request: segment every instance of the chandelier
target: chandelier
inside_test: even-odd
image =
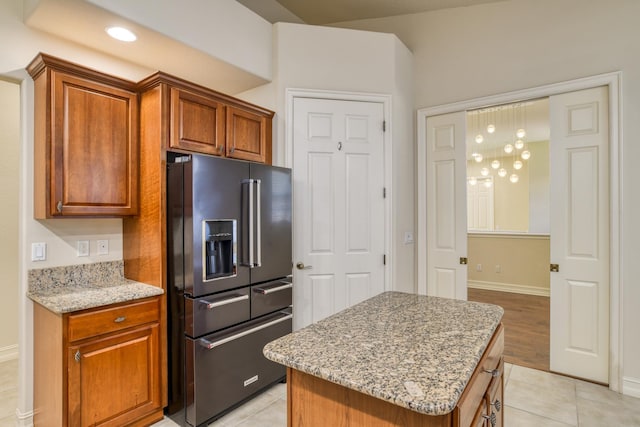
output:
[[[517,184],[520,178],[518,173],[531,157],[531,153],[528,149],[527,138],[526,103],[511,104],[471,111],[470,130],[474,136],[472,141],[473,147],[471,157],[480,168],[481,177],[469,177],[467,182],[471,185],[485,184],[485,186],[490,187],[494,174],[501,179],[508,179],[510,183]]]

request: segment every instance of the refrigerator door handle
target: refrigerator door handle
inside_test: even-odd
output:
[[[253,192],[253,186],[254,180],[249,178],[248,182],[249,186],[249,267],[253,269],[254,261],[254,210],[253,199],[254,201]]]
[[[257,194],[256,199],[256,226],[257,230],[256,237],[256,263],[251,266],[254,267],[261,267],[261,179],[256,179]]]

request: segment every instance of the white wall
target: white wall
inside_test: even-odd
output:
[[[414,159],[412,93],[412,54],[394,35],[284,23],[274,25],[274,82],[236,96],[266,106],[276,111],[276,123],[274,127],[274,163],[285,166],[285,116],[285,92],[287,88],[356,92],[392,95],[392,124],[393,186],[391,194],[393,215],[391,253],[393,261],[392,286],[395,290],[414,292],[414,246],[403,244],[404,231],[414,231]]]
[[[434,106],[620,70],[622,71],[622,168],[621,173],[622,189],[622,241],[621,245],[623,306],[623,369],[626,391],[640,396],[640,336],[634,326],[640,323],[640,287],[636,283],[640,274],[640,264],[636,260],[640,255],[640,222],[640,193],[636,188],[640,178],[640,170],[635,164],[635,159],[640,158],[640,123],[637,119],[640,115],[640,57],[638,53],[640,3],[636,0],[585,1],[580,0],[517,0],[419,14],[339,24],[346,27],[396,33],[414,53],[414,74],[415,108]]]
[[[19,314],[18,309],[19,281],[18,256],[19,180],[20,122],[20,86],[16,82],[0,80],[0,146],[2,154],[0,158],[0,221],[0,234],[4,243],[0,246],[0,325],[7,325],[0,328],[0,361],[18,357],[18,331],[14,326],[17,322]]]

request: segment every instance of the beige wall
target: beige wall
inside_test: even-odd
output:
[[[2,241],[0,248],[0,326],[0,360],[17,357],[18,347],[18,331],[14,326],[18,321],[18,298],[19,280],[18,257],[19,183],[20,120],[20,88],[18,83],[0,80],[0,145],[2,152],[0,159],[0,222],[0,234]]]
[[[484,234],[468,234],[468,280],[482,282],[486,285],[505,285],[513,290],[531,288],[538,288],[548,292],[550,280],[549,266],[550,258],[550,243],[549,236]]]
[[[640,156],[640,120],[640,57],[638,53],[640,0],[587,1],[583,0],[513,0],[419,14],[339,24],[346,27],[394,33],[407,45],[414,55],[414,74],[415,108],[430,107],[616,71],[622,71],[621,101],[622,171],[613,171],[621,177],[621,204],[622,238],[620,250],[621,262],[623,341],[622,370],[628,389],[640,396],[640,337],[633,325],[640,324],[640,286],[636,285],[640,274],[639,251],[640,231],[640,194],[635,184],[640,181],[640,169],[634,163]]]

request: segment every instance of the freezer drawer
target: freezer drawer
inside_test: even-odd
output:
[[[250,319],[250,304],[249,287],[245,287],[237,290],[206,296],[194,298],[185,297],[185,333],[191,337],[198,337],[246,321]]]
[[[282,309],[286,308],[292,305],[292,283],[290,278],[278,280],[264,283],[259,285],[255,285],[251,287],[251,317],[254,318]]]
[[[267,386],[284,378],[286,374],[285,367],[263,357],[262,349],[269,342],[291,332],[292,328],[292,315],[290,310],[284,310],[199,339],[186,338],[186,382],[187,386],[186,421],[190,426],[199,426]]]

